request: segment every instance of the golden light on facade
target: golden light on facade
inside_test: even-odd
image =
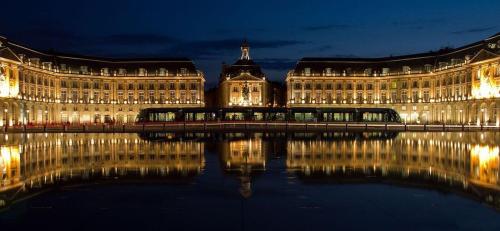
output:
[[[479,79],[479,84],[472,87],[472,96],[477,99],[491,98],[495,98],[500,97],[500,86],[496,86],[495,81],[490,76],[490,72],[488,68],[479,68],[477,72],[477,79]]]
[[[499,157],[499,147],[493,147],[486,145],[487,146],[478,145],[474,145],[472,149],[471,150],[471,157],[473,158],[477,158],[478,161],[481,168],[487,167],[488,165],[497,163],[496,164],[498,165]]]
[[[0,149],[0,179],[8,179],[13,176],[9,175],[12,174],[12,169],[17,168],[19,167],[20,161],[20,157],[19,146],[1,146]]]

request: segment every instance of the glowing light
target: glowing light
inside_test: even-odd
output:
[[[495,86],[494,82],[495,81],[491,79],[491,76],[490,71],[486,68],[482,68],[478,69],[477,74],[479,81],[479,86],[473,86],[472,92],[472,96],[477,99],[488,98],[500,97],[500,88],[499,86]]]
[[[475,145],[471,150],[471,155],[473,158],[477,158],[479,161],[480,168],[483,168],[488,167],[489,164],[498,162],[499,156],[499,147],[494,147],[478,145]]]

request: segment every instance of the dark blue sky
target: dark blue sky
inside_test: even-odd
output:
[[[265,1],[258,0],[246,1],[153,1],[149,0],[133,1],[53,1],[7,1],[2,3],[0,33],[10,39],[38,49],[50,49],[87,55],[127,57],[188,57],[194,60],[199,68],[205,72],[208,85],[214,85],[217,81],[222,62],[233,63],[239,56],[239,46],[244,37],[249,40],[251,47],[251,57],[261,64],[270,79],[281,80],[298,59],[305,56],[371,57],[397,55],[435,50],[447,46],[456,47],[483,39],[500,31],[500,1],[491,0],[459,1],[425,1],[315,1],[311,0]]]

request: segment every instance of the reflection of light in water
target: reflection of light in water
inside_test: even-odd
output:
[[[1,147],[0,148],[0,166],[1,174],[3,175],[7,174],[10,168],[18,166],[20,159],[19,147],[17,146],[3,146]]]
[[[478,180],[482,183],[489,184],[498,184],[499,156],[499,147],[493,147],[486,145],[474,145],[471,149],[471,159],[472,177]]]
[[[480,168],[481,167],[487,167],[487,165],[495,161],[498,161],[499,155],[499,148],[497,147],[483,146],[479,145],[475,145],[471,150],[471,153],[472,157],[475,157],[479,159]]]

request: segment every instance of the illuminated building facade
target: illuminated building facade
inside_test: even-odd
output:
[[[122,178],[152,176],[160,178],[171,176],[182,176],[189,177],[197,175],[203,170],[205,162],[204,157],[204,143],[197,141],[186,141],[174,139],[163,142],[153,142],[139,138],[137,134],[129,133],[117,134],[101,133],[99,134],[20,134],[6,135],[0,138],[0,192],[20,187],[33,188],[54,184],[58,182],[72,180],[83,180],[94,177],[103,178],[109,178],[115,176]]]
[[[445,49],[435,52],[403,56],[394,56],[382,58],[304,58],[299,61],[293,70],[289,71],[286,77],[287,91],[287,107],[385,107],[395,109],[401,116],[404,121],[414,123],[430,123],[434,122],[499,125],[500,85],[500,33],[484,40],[455,49]]]
[[[500,181],[498,173],[500,168],[498,141],[498,135],[494,133],[478,134],[464,132],[466,133],[402,133],[393,138],[376,138],[376,136],[358,137],[343,137],[341,132],[331,140],[312,139],[298,140],[289,140],[287,144],[287,169],[292,172],[297,172],[305,176],[323,175],[330,176],[349,176],[353,177],[366,176],[399,177],[408,178],[412,176],[424,176],[428,179],[436,179],[440,182],[454,183],[466,187],[473,185],[486,186],[497,190],[500,189]]]
[[[220,107],[262,107],[269,106],[269,91],[270,87],[266,77],[259,66],[250,57],[250,47],[246,41],[244,41],[241,46],[241,57],[232,65],[223,65],[218,88],[218,103]]]
[[[123,60],[104,58],[92,58],[40,52],[8,41],[0,36],[0,101],[2,124],[53,123],[88,123],[111,122],[124,123],[133,122],[140,109],[154,107],[171,107],[175,108],[204,106],[204,85],[205,81],[203,73],[197,69],[192,61],[183,58],[175,59],[145,59]]]
[[[241,45],[241,57],[233,65],[223,65],[218,88],[213,95],[210,106],[227,107],[280,107],[282,98],[288,108],[299,107],[365,107],[392,108],[400,114],[405,123],[431,123],[438,122],[483,125],[500,125],[500,33],[484,40],[454,49],[443,49],[436,52],[380,58],[302,58],[286,77],[286,97],[280,97],[282,87],[269,82],[259,66],[250,57],[250,47],[246,41]],[[184,108],[191,107],[205,107],[204,76],[189,59],[127,59],[93,58],[40,52],[11,42],[0,36],[0,125],[63,123],[101,123],[106,122],[127,123],[134,122],[140,109],[156,107]]]

